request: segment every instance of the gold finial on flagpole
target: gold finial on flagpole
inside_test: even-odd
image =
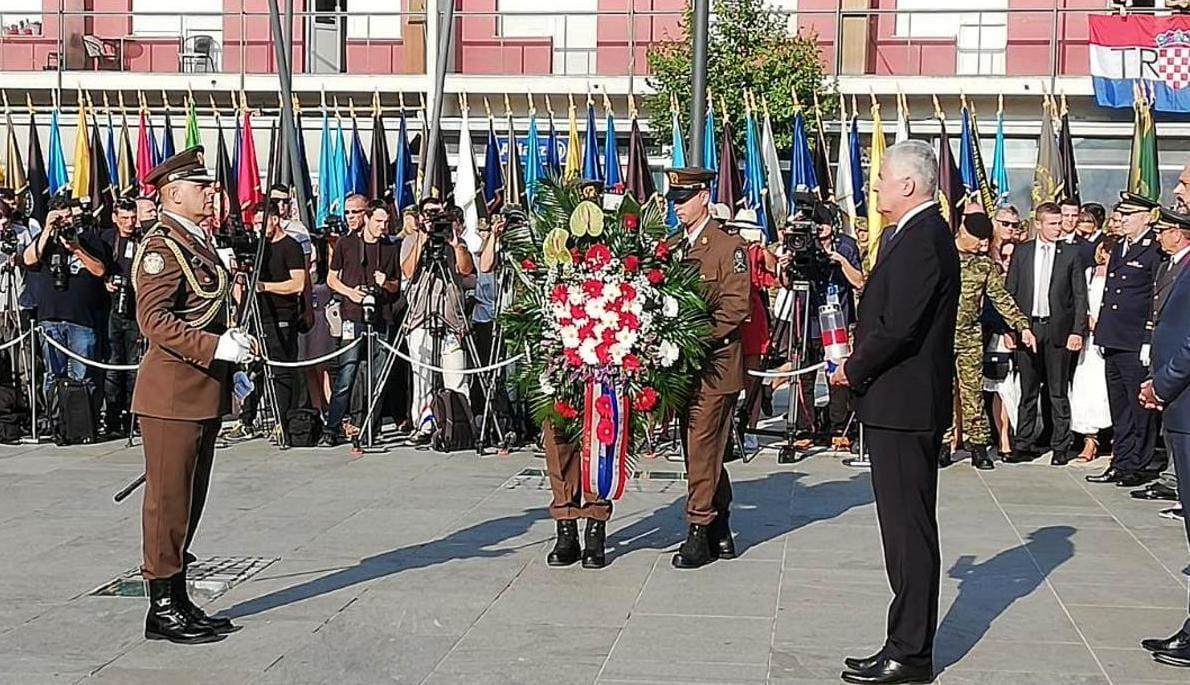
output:
[[[208,93],[210,105],[217,125],[218,127],[220,120],[221,116],[218,108],[213,96],[213,93]]]
[[[544,98],[547,112],[551,120],[554,118],[555,113],[552,107],[552,99],[547,93]]]
[[[486,95],[482,97],[485,111],[488,118],[492,120],[492,113],[490,105],[489,99]]]
[[[935,112],[935,117],[941,121],[945,121],[945,116],[940,106],[938,98],[936,94],[932,94],[932,98]]]
[[[505,118],[511,118],[511,108],[509,95],[506,93],[504,94]]]
[[[803,109],[795,85],[791,85],[790,89],[792,101],[795,113],[801,109]]]
[[[27,90],[26,95],[26,102],[28,110],[31,115],[35,114],[35,111],[31,97],[31,95]]]
[[[467,96],[464,92],[460,92],[456,95],[458,96],[459,108],[461,113],[469,113],[469,108]]]
[[[404,92],[399,90],[398,95],[398,99],[399,107],[402,111],[402,115],[404,116],[406,107],[404,96]]]
[[[1003,114],[1003,107],[1004,101],[1002,92],[998,96],[997,106],[998,104],[997,114],[998,116]]]
[[[526,96],[528,108],[528,112],[530,116],[535,116],[536,112],[535,104],[531,93],[526,92]]]

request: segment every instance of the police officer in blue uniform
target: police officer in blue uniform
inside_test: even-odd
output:
[[[1165,258],[1152,231],[1152,226],[1160,216],[1160,204],[1144,197],[1122,192],[1122,198],[1116,209],[1122,216],[1123,241],[1110,254],[1103,302],[1094,331],[1096,343],[1103,348],[1110,409],[1114,428],[1112,464],[1104,473],[1086,477],[1089,482],[1108,483],[1113,482],[1122,487],[1135,487],[1158,477],[1162,467],[1154,459],[1157,434],[1156,413],[1142,407],[1136,400],[1141,384],[1150,375],[1141,358],[1141,349],[1146,339],[1146,325],[1151,312],[1154,286],[1158,270]]]

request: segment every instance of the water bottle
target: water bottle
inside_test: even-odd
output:
[[[813,398],[814,406],[819,408],[828,406],[830,401],[830,392],[826,370],[819,368],[817,372],[813,390]]]
[[[840,306],[836,303],[829,303],[819,307],[819,320],[822,346],[824,351],[827,373],[833,373],[850,355],[851,349],[845,316]]]

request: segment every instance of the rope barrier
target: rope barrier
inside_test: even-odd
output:
[[[6,350],[18,344],[27,337],[32,334],[31,328],[12,340],[11,340],[0,345],[0,351]]]
[[[268,366],[276,368],[300,368],[319,365],[336,358],[344,354],[352,349],[362,342],[363,338],[357,338],[348,345],[330,353],[321,356],[316,358],[291,362],[275,361],[266,358],[264,361]]]
[[[785,378],[803,375],[815,372],[826,367],[827,362],[822,362],[805,368],[788,371],[768,372],[752,370],[748,370],[747,373],[755,377],[766,378]]]
[[[378,338],[378,342],[392,353],[407,362],[412,366],[436,372],[463,375],[470,375],[490,372],[511,365],[526,356],[521,354],[504,361],[473,369],[465,369],[461,370],[447,369],[429,364],[416,360],[401,352],[397,348],[386,341]]]
[[[70,350],[48,335],[42,329],[42,338],[52,346],[67,356],[85,365],[109,371],[137,371],[138,364],[126,365],[118,365],[99,362],[89,359]]]

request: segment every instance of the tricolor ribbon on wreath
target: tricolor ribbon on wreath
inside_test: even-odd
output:
[[[630,422],[631,402],[625,392],[609,383],[591,380],[587,384],[585,390],[581,450],[581,473],[585,491],[596,494],[603,499],[615,501],[620,499],[632,474],[628,454],[631,441]]]

